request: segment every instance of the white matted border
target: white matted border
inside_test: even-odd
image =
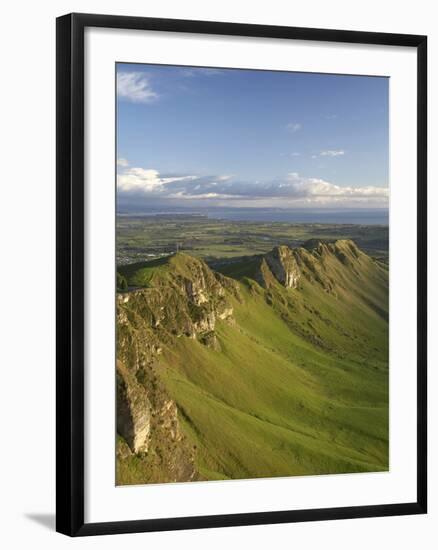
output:
[[[417,71],[416,50],[412,48],[186,34],[145,31],[87,28],[85,34],[85,328],[85,523],[204,515],[411,502],[416,502],[416,424],[417,420],[416,397],[416,251],[417,247],[416,214],[416,93]],[[114,313],[115,217],[115,65],[117,61],[126,62],[246,68],[390,76],[390,452],[390,469],[389,473],[314,476],[249,480],[115,487],[115,317]]]

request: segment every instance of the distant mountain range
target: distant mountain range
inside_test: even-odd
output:
[[[267,254],[234,259],[213,271],[203,260],[179,253],[155,261],[119,266],[117,302],[117,484],[129,484],[378,471],[388,470],[388,267],[364,253],[350,239],[333,242],[310,241],[298,249],[280,245]]]

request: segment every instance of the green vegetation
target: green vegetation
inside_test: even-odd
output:
[[[352,239],[362,249],[373,257],[388,259],[388,226],[370,225],[324,224],[320,223],[296,224],[277,222],[228,221],[192,215],[128,217],[118,216],[117,221],[117,264],[124,264],[148,260],[172,253],[178,250],[203,259],[215,267],[216,263],[235,257],[266,253],[275,246],[282,245],[293,247],[301,246],[308,239],[332,241],[339,239]]]
[[[124,322],[119,325],[119,359],[133,371],[153,402],[153,383],[174,403],[185,449],[194,449],[192,457],[197,473],[191,479],[230,479],[388,470],[388,274],[386,266],[360,251],[351,241],[339,241],[335,244],[319,244],[317,240],[293,252],[299,274],[297,288],[285,288],[266,266],[263,254],[218,264],[216,274],[203,262],[183,253],[154,261],[118,267],[130,288],[144,288],[130,293],[130,301],[118,306]],[[166,456],[170,432],[164,431],[144,455],[126,453],[118,458],[118,484],[188,480],[165,473],[174,468],[174,460]],[[143,351],[151,349],[160,345],[160,354]],[[152,457],[155,474],[150,473]],[[119,446],[126,445],[120,437]]]
[[[118,272],[117,272],[116,276],[116,280],[117,290],[122,291],[124,291],[128,289],[128,286],[126,278]]]

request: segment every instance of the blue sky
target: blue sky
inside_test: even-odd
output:
[[[263,71],[124,64],[117,64],[118,201],[152,206],[223,207],[349,207],[388,207],[388,82],[387,78]]]

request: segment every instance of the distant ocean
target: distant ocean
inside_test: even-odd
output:
[[[347,224],[374,225],[388,225],[389,221],[389,211],[386,209],[353,209],[349,210],[341,209],[337,210],[331,209],[294,209],[296,210],[276,209],[240,208],[229,208],[227,209],[220,209],[208,210],[207,214],[208,218],[238,221],[279,222],[294,223]]]
[[[130,211],[118,212],[120,216],[179,216],[183,215],[206,216],[211,219],[217,219],[237,221],[300,223],[333,224],[385,225],[389,225],[389,209],[303,209],[242,208],[232,208],[190,209],[176,208],[165,210],[155,209],[139,212]]]

